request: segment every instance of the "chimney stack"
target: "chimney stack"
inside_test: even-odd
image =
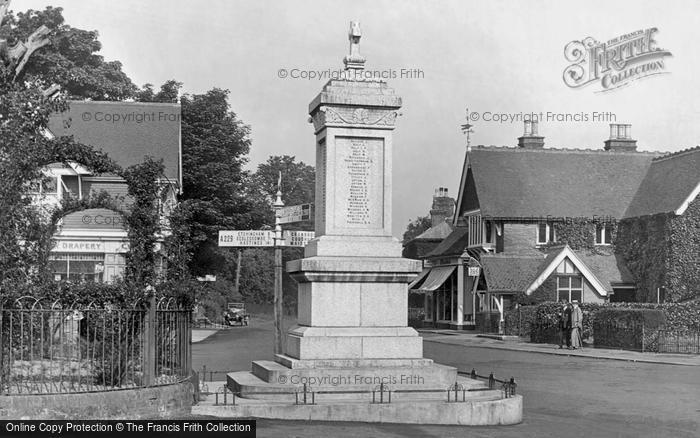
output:
[[[430,211],[431,221],[431,227],[438,225],[454,215],[455,201],[448,194],[448,188],[440,187],[435,190],[432,207]]]
[[[636,140],[631,138],[631,124],[610,124],[610,138],[604,142],[604,149],[607,151],[618,151],[633,152],[637,150]]]
[[[544,137],[538,135],[538,120],[528,120],[530,119],[524,121],[524,135],[518,138],[518,145],[520,148],[531,149],[540,149],[544,147]]]

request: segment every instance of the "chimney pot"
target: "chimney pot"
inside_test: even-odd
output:
[[[538,135],[538,121],[528,119],[524,121],[524,132],[523,136],[518,138],[518,147],[526,149],[540,149],[544,147],[544,137]]]
[[[607,151],[625,151],[632,152],[637,150],[636,140],[631,138],[631,124],[610,124],[610,138],[604,142],[604,149]]]

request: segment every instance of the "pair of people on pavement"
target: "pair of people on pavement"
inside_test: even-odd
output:
[[[559,315],[560,340],[560,344],[559,348],[562,349],[565,342],[568,349],[579,349],[582,345],[581,338],[583,313],[578,305],[578,301],[575,300],[570,303],[565,303]]]

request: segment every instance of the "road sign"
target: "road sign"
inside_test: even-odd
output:
[[[304,247],[309,241],[315,237],[315,232],[311,231],[293,231],[289,230],[283,232],[284,239],[287,246],[293,246]]]
[[[480,275],[480,268],[478,267],[468,267],[468,276],[477,277]]]
[[[274,231],[270,230],[227,230],[225,231],[219,231],[219,241],[218,245],[221,247],[257,247],[274,246]]]
[[[279,210],[280,219],[279,223],[281,224],[304,221],[311,220],[312,216],[312,204],[303,204],[297,205],[284,207]]]

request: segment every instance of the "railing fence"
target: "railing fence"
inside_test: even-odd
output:
[[[140,301],[128,308],[119,308],[110,305],[98,306],[93,303],[87,305],[65,304],[59,300],[49,303],[26,296],[10,302],[0,302],[0,394],[40,394],[99,391],[157,385],[179,381],[190,375],[191,361],[191,338],[190,311],[176,305],[173,299]]]

